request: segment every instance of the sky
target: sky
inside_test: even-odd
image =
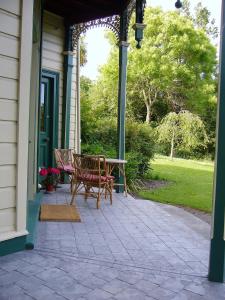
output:
[[[92,29],[87,31],[85,41],[87,45],[87,58],[88,62],[85,66],[81,68],[81,75],[88,77],[93,80],[97,79],[99,66],[106,63],[110,50],[110,46],[108,42],[104,37],[105,32],[103,28]],[[221,4],[222,0],[202,0],[203,6],[206,6],[211,13],[211,17],[216,19],[216,26],[220,27],[221,8]],[[161,6],[165,10],[174,10],[176,9],[174,5],[177,0],[147,0],[147,5],[156,6]],[[192,8],[196,6],[196,5],[200,0],[190,0]]]

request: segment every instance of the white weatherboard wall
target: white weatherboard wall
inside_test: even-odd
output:
[[[44,11],[43,24],[43,31],[42,54],[42,68],[44,69],[53,71],[59,73],[59,125],[58,142],[58,146],[61,147],[61,141],[62,119],[62,112],[63,90],[63,63],[64,55],[63,57],[64,45],[64,37],[65,35],[64,22],[62,17],[56,15],[46,11]]]
[[[65,31],[64,22],[63,18],[50,12],[44,11],[43,25],[42,64],[42,69],[50,70],[59,73],[60,82],[59,83],[59,123],[58,144],[59,149],[61,145],[62,119],[63,88],[64,55]],[[74,55],[73,64],[74,62],[72,81],[71,103],[70,110],[70,138],[69,147],[75,149],[76,147],[76,111],[76,63],[76,59]]]
[[[28,127],[29,123],[29,100],[30,84],[29,84],[31,60],[33,0],[1,0],[0,3],[0,241],[27,234],[26,227],[27,176]]]

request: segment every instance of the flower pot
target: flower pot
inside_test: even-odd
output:
[[[46,192],[54,192],[55,188],[54,189],[54,185],[50,184],[46,186]]]

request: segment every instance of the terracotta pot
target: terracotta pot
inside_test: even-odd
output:
[[[55,190],[54,185],[50,185],[50,184],[46,186],[46,191],[49,192],[53,192]]]

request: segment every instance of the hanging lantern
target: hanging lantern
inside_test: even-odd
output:
[[[182,6],[182,4],[180,0],[177,0],[175,3],[175,7],[178,9],[180,9]]]
[[[138,49],[141,48],[141,42],[143,38],[143,31],[146,25],[144,23],[143,25],[144,11],[146,3],[146,0],[136,0],[136,22],[133,26],[133,28],[135,31],[135,40],[137,41],[137,45],[136,46]]]

